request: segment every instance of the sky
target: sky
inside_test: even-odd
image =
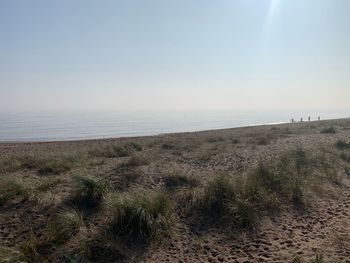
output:
[[[93,1],[89,0],[35,0],[30,1],[10,0],[0,0],[0,111],[62,110],[254,110],[311,109],[350,109],[350,0],[345,0],[168,0]]]

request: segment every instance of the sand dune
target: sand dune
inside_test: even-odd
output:
[[[191,133],[168,134],[157,136],[88,141],[0,144],[1,163],[0,170],[0,262],[350,262],[350,119],[317,122],[273,125]],[[228,218],[219,213],[215,216],[206,214],[192,202],[196,192],[205,196],[206,188],[213,178],[225,174],[238,188],[261,163],[271,164],[301,148],[309,162],[302,175],[306,178],[298,189],[303,191],[298,203],[285,190],[284,182],[278,184],[278,189],[266,187],[264,191],[275,199],[266,202],[263,208],[256,201],[249,201],[257,213],[254,223]],[[106,239],[106,226],[110,224],[110,208],[104,204],[112,196],[120,197],[142,193],[166,193],[171,203],[171,230],[149,240],[137,239],[118,235]],[[76,177],[102,178],[110,187],[99,186],[102,192],[94,192],[94,204],[81,202]],[[74,208],[81,216],[72,215],[80,219],[63,239],[56,239],[52,224],[59,213]],[[267,208],[274,202],[279,203],[273,208]],[[96,241],[101,235],[101,243]],[[67,227],[70,221],[61,228]],[[163,224],[155,224],[161,228]]]

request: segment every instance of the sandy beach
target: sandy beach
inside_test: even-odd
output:
[[[350,262],[350,119],[272,125],[142,137],[60,142],[28,143],[0,143],[0,262],[304,262]],[[257,213],[254,222],[231,220],[219,212],[217,217],[203,211],[193,200],[197,193],[204,196],[212,179],[225,174],[236,186],[241,181],[236,178],[245,178],[263,162],[268,164],[299,149],[309,161],[302,187],[302,199],[297,205],[283,189],[283,183],[277,188],[266,186],[267,191],[275,199],[267,202],[269,206],[274,202],[278,202],[278,208],[270,208],[252,203]],[[109,206],[104,203],[112,195],[132,195],[136,193],[165,193],[172,204],[170,231],[149,240],[114,237],[113,242],[95,242],[110,222]],[[74,199],[78,194],[79,186],[76,182],[77,177],[90,177],[102,179],[109,184],[108,191],[103,192],[98,204],[89,206]],[[56,241],[50,228],[58,213],[73,208],[80,213],[80,223],[64,240]]]

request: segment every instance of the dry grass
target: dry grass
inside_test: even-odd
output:
[[[121,145],[111,145],[100,147],[98,147],[94,149],[89,151],[90,156],[97,157],[112,158],[116,158],[125,157],[129,156],[135,152],[138,152],[143,150],[142,146],[134,142],[129,142],[131,143],[125,143]]]
[[[323,128],[320,132],[320,133],[327,134],[333,134],[337,133],[337,132],[334,126],[330,126],[330,127]]]
[[[42,180],[35,186],[35,190],[40,192],[44,192],[49,190],[53,188],[62,182],[64,180],[60,179],[48,178],[43,180]]]
[[[342,150],[350,149],[350,142],[346,142],[342,140],[338,140],[335,145],[337,149]]]
[[[267,218],[286,220],[291,209],[308,222],[308,214],[318,202],[311,203],[318,198],[339,198],[339,192],[344,190],[346,176],[350,176],[349,157],[349,145],[346,132],[337,125],[339,133],[336,137],[317,134],[323,126],[316,124],[312,127],[300,123],[301,128],[292,128],[293,134],[284,145],[282,140],[271,141],[291,132],[288,128],[264,127],[246,132],[222,131],[197,136],[187,135],[165,136],[158,138],[147,138],[140,144],[121,140],[108,144],[84,144],[86,151],[97,145],[94,150],[80,156],[61,154],[47,157],[28,155],[13,157],[2,157],[0,173],[5,174],[0,181],[0,200],[1,210],[17,228],[10,234],[25,233],[27,239],[9,248],[5,242],[0,245],[0,262],[43,262],[58,260],[64,262],[114,262],[137,261],[144,258],[167,237],[172,236],[171,243],[181,247],[183,229],[198,242],[202,242],[201,238],[215,234],[222,242],[226,233],[244,239],[254,235],[254,231],[271,223]],[[38,235],[28,234],[28,227],[20,226],[11,213],[13,207],[25,215],[31,215],[29,219]],[[346,249],[349,239],[340,229],[340,235],[329,238],[334,249]],[[300,141],[294,138],[304,133],[311,134],[304,148],[291,149],[292,145],[298,145]],[[310,262],[296,255],[291,262]],[[317,138],[325,138],[324,150],[318,144]],[[311,262],[324,262],[323,256],[317,255]],[[52,202],[33,202],[40,198],[52,198]],[[74,176],[85,172],[94,176]],[[326,192],[321,197],[316,188]],[[91,165],[83,166],[85,160]],[[0,223],[5,226],[7,218]],[[291,254],[285,259],[291,261]],[[278,216],[283,210],[283,218]],[[169,193],[160,192],[163,188]],[[57,206],[63,208],[57,212]],[[280,146],[287,151],[282,152]],[[245,145],[251,142],[255,145]]]
[[[119,240],[109,231],[106,231],[86,241],[83,248],[83,252],[79,251],[71,257],[79,262],[99,262],[102,258],[104,262],[126,262],[126,258],[131,256],[130,250],[123,242]]]
[[[5,174],[11,173],[22,170],[36,170],[38,174],[43,175],[55,175],[67,172],[71,170],[76,164],[83,161],[83,157],[76,155],[68,155],[50,156],[46,157],[46,156],[23,155],[23,156],[8,157],[0,161],[0,173]]]
[[[25,262],[22,258],[19,251],[16,250],[5,246],[0,246],[0,263],[23,263]]]
[[[201,193],[193,195],[194,200],[191,200],[192,204],[192,209],[195,208],[199,209],[199,216],[203,215],[231,229],[244,228],[254,229],[258,224],[259,214],[255,205],[244,197],[238,188],[238,187],[231,178],[225,175],[220,175],[209,181]]]
[[[119,190],[120,191],[127,191],[128,189],[128,188],[137,183],[137,182],[142,175],[142,172],[138,170],[131,169],[127,169],[125,170],[120,172],[119,176],[116,182],[114,182],[115,188]]]
[[[113,195],[105,201],[110,217],[110,221],[108,230],[116,237],[121,237],[128,240],[140,240],[149,241],[157,238],[158,239],[165,235],[169,234],[173,217],[173,209],[172,202],[166,193],[144,193],[136,192],[131,194],[119,195]]]
[[[20,249],[20,257],[26,262],[30,263],[41,262],[43,261],[42,252],[42,245],[38,238],[36,237],[32,231],[31,232],[29,236],[29,237],[25,242],[21,244]]]
[[[139,166],[148,165],[150,162],[150,160],[145,156],[141,154],[136,155],[132,156],[129,160],[122,164],[124,165],[121,166],[128,167],[135,167]]]
[[[9,201],[13,200],[14,198],[19,197],[23,199],[21,200],[28,200],[31,195],[33,191],[33,190],[32,186],[28,183],[27,183],[20,179],[9,177],[5,177],[7,178],[1,178],[0,185],[0,206],[2,206]]]
[[[185,175],[179,172],[173,172],[173,173],[166,177],[164,181],[167,189],[174,189],[182,187],[191,187],[189,188],[195,187],[199,185],[199,183],[198,179]]]
[[[106,146],[104,147],[96,148],[90,151],[89,154],[92,156],[96,157],[113,158],[125,157],[131,155],[130,150],[125,147],[119,146]]]
[[[210,137],[209,137],[205,140],[209,143],[211,143],[224,142],[225,140],[225,138],[221,136],[212,136]]]
[[[106,193],[107,194],[110,190],[111,192],[112,188],[109,182],[102,178],[98,178],[90,176],[75,176],[74,179],[76,183],[77,187],[77,191],[76,194],[75,199],[81,203],[90,204],[95,204],[99,203]]]
[[[82,214],[77,210],[73,208],[64,208],[58,212],[48,226],[47,235],[48,240],[55,243],[64,243],[78,233],[79,229],[83,226],[84,223]]]
[[[192,203],[192,208],[198,208],[198,216],[205,215],[232,229],[242,229],[240,228],[255,229],[259,224],[260,218],[268,211],[275,212],[281,203],[280,199],[287,200],[298,206],[304,203],[304,193],[307,188],[307,180],[312,170],[311,161],[304,150],[297,148],[296,150],[286,153],[279,158],[263,162],[261,161],[257,167],[246,174],[241,176],[235,176],[236,180],[227,175],[220,175],[215,177],[206,184],[203,190],[198,193],[198,191],[190,197],[190,203]]]

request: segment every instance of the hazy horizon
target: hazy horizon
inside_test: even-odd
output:
[[[317,110],[349,110],[350,82],[350,0],[270,0],[202,1],[81,1],[41,1],[1,1],[0,6],[0,111],[100,110],[286,110],[290,109]]]

